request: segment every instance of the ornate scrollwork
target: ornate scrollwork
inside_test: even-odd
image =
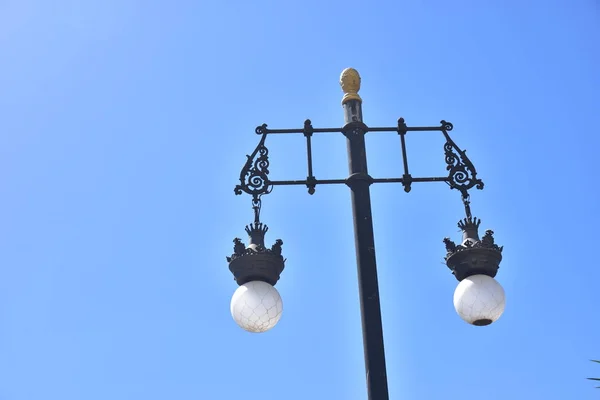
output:
[[[441,120],[442,129],[446,131],[452,131],[453,129],[453,124],[444,120]]]
[[[477,178],[477,173],[473,164],[466,155],[466,150],[461,150],[450,137],[447,132],[453,129],[453,125],[451,123],[441,120],[442,130],[447,142],[444,145],[445,159],[449,173],[448,178],[448,183],[452,189],[456,189],[462,192],[464,197],[467,195],[467,191],[473,187],[477,187],[477,189],[483,189],[484,185],[483,181]]]
[[[267,127],[268,125],[266,123],[259,126],[255,129],[255,133],[259,135],[264,135],[266,132],[267,134]]]
[[[268,150],[264,143],[268,134],[264,133],[258,145],[252,154],[247,156],[247,161],[240,174],[240,184],[235,187],[234,191],[237,196],[244,192],[252,195],[254,199],[258,199],[261,195],[269,193],[273,189],[268,180],[269,169]],[[266,124],[255,129],[259,134],[259,129],[266,129]]]

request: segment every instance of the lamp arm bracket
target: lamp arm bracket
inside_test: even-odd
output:
[[[482,180],[478,178],[476,168],[466,154],[466,150],[460,149],[447,133],[453,129],[452,123],[441,120],[442,127],[441,130],[446,140],[444,147],[446,167],[448,174],[448,183],[451,189],[458,189],[462,194],[463,198],[468,197],[468,190],[474,187],[480,190],[484,188],[484,184]]]

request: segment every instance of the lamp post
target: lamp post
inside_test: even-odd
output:
[[[463,241],[457,245],[448,238],[444,239],[447,252],[445,259],[447,265],[459,282],[454,294],[454,304],[457,312],[462,319],[475,326],[488,325],[499,318],[504,310],[505,301],[503,288],[494,280],[502,257],[502,248],[494,243],[493,232],[488,229],[481,240],[478,233],[480,220],[472,217],[468,191],[474,187],[483,190],[483,182],[477,178],[475,166],[447,134],[454,128],[451,123],[442,120],[440,126],[426,127],[409,127],[401,117],[395,127],[369,127],[362,122],[362,98],[358,95],[361,79],[356,69],[348,68],[342,72],[340,82],[344,95],[342,102],[346,124],[340,128],[313,128],[311,121],[307,119],[301,129],[269,129],[266,124],[256,128],[256,134],[261,135],[260,142],[252,154],[248,156],[240,175],[240,184],[235,187],[235,194],[251,194],[255,222],[245,227],[250,240],[247,247],[239,238],[234,238],[234,253],[226,259],[239,287],[231,299],[231,313],[237,324],[249,332],[263,332],[273,327],[279,320],[283,308],[281,298],[275,287],[286,262],[282,255],[282,242],[279,238],[270,249],[265,246],[264,237],[269,228],[260,221],[261,198],[276,186],[305,185],[312,196],[319,184],[345,184],[351,189],[366,374],[368,400],[388,400],[388,390],[371,208],[370,185],[374,183],[401,183],[406,193],[410,192],[414,182],[444,182],[461,193],[466,215],[458,224],[463,233]],[[306,137],[308,174],[305,180],[274,181],[269,179],[268,151],[265,142],[268,135],[302,133]],[[445,137],[444,152],[448,176],[414,178],[409,172],[405,136],[413,131],[439,131]],[[319,180],[313,175],[312,160],[312,136],[316,133],[341,132],[347,140],[350,175],[346,179]],[[404,172],[401,178],[373,178],[368,173],[365,142],[367,132],[396,132],[400,138]]]

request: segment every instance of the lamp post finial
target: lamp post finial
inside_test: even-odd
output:
[[[351,100],[356,100],[362,102],[361,96],[357,94],[360,89],[361,79],[359,74],[357,70],[353,68],[347,68],[342,71],[340,78],[340,84],[344,93],[344,96],[342,100],[342,105]]]

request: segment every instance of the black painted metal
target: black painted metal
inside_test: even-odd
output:
[[[474,187],[481,190],[485,185],[477,176],[476,170],[473,164],[466,155],[466,150],[461,150],[450,137],[448,132],[454,128],[451,123],[441,120],[442,127],[441,131],[446,139],[446,144],[444,145],[445,157],[449,174],[449,184],[451,188],[459,190],[462,194],[463,198],[468,197],[468,190]]]
[[[370,186],[373,180],[368,173],[365,142],[366,126],[362,121],[361,101],[349,100],[344,106],[346,124],[343,128],[343,132],[347,139],[348,156],[350,176],[346,182],[351,190],[359,289],[367,389],[369,400],[389,400],[385,355],[375,250],[370,193]]]
[[[502,253],[503,247],[496,245],[493,236],[494,232],[490,230],[486,231],[484,237],[480,239],[478,233],[478,229],[482,220],[468,216],[457,224],[463,233],[463,240],[461,244],[457,245],[447,237],[444,240],[447,252],[445,259],[446,263],[458,281],[461,281],[470,276],[478,274],[488,275],[492,278],[496,276],[502,257]]]
[[[249,244],[246,248],[239,237],[234,239],[234,252],[231,257],[226,257],[229,264],[229,268],[239,286],[248,282],[257,280],[266,282],[274,286],[280,278],[280,275],[284,268],[285,260],[282,255],[283,240],[277,239],[274,245],[270,248],[266,248],[264,244],[264,238],[268,229],[267,225],[263,224],[255,219],[256,223],[246,226],[246,231],[249,237]]]
[[[345,128],[313,128],[310,120],[306,120],[302,129],[268,129],[266,124],[257,127],[255,131],[263,137],[252,154],[247,156],[247,161],[240,175],[240,184],[235,187],[235,193],[239,195],[243,192],[253,195],[253,201],[257,201],[262,195],[270,193],[274,186],[297,185],[305,185],[308,189],[309,194],[314,194],[317,185],[330,184],[347,184],[349,179],[337,179],[317,180],[313,173],[312,156],[312,137],[314,133],[331,132],[343,132]],[[450,137],[448,133],[454,126],[450,123],[442,120],[439,127],[411,127],[407,126],[404,119],[400,117],[397,127],[378,127],[370,128],[363,124],[361,128],[366,132],[396,132],[400,135],[402,151],[404,171],[402,178],[373,178],[372,183],[402,183],[406,192],[410,192],[412,183],[423,182],[445,182],[453,189],[459,190],[463,196],[468,196],[468,190],[474,187],[482,189],[484,185],[482,181],[477,178],[475,167],[466,155],[466,151],[461,150]],[[285,180],[271,181],[268,176],[269,172],[268,150],[264,142],[268,134],[285,134],[288,133],[301,133],[306,137],[307,145],[307,160],[308,174],[306,180]],[[441,131],[446,140],[444,150],[448,173],[448,177],[413,177],[409,172],[405,138],[406,133],[412,131]]]
[[[411,184],[413,181],[412,177],[409,172],[408,165],[406,146],[405,140],[405,136],[407,132],[407,126],[403,117],[398,120],[398,132],[400,136],[401,140],[401,146],[403,161],[404,172],[403,179],[403,184],[405,192],[410,192],[411,188]]]
[[[256,148],[251,155],[247,155],[247,160],[240,174],[240,184],[234,188],[235,195],[240,195],[243,191],[253,196],[253,200],[257,200],[264,194],[268,194],[273,189],[268,180],[269,169],[268,150],[265,144],[267,134],[263,134],[262,138]],[[256,129],[258,131],[260,127]]]
[[[317,181],[313,175],[312,158],[312,148],[311,141],[312,135],[314,130],[309,119],[307,119],[304,124],[304,128],[303,133],[306,138],[307,146],[307,153],[308,173],[306,183],[308,189],[308,193],[312,195],[315,193]]]
[[[238,285],[253,280],[261,280],[275,285],[283,269],[285,261],[281,255],[281,239],[270,249],[264,248],[264,234],[268,228],[260,223],[261,196],[270,193],[274,186],[305,185],[309,193],[314,195],[317,184],[345,184],[351,188],[357,260],[366,372],[369,400],[389,400],[388,390],[373,231],[370,194],[370,185],[374,183],[401,183],[407,193],[415,182],[446,182],[450,187],[461,192],[467,217],[459,223],[465,237],[461,244],[457,245],[448,238],[444,239],[447,248],[446,263],[459,281],[468,276],[480,273],[495,277],[501,258],[502,247],[495,246],[492,231],[488,231],[480,241],[477,232],[479,221],[471,216],[468,190],[472,188],[483,189],[484,184],[477,176],[474,165],[447,133],[453,129],[452,124],[443,120],[438,127],[409,127],[401,117],[396,127],[380,127],[370,128],[362,122],[362,110],[360,101],[350,100],[344,104],[346,126],[339,128],[313,128],[310,120],[306,120],[302,129],[268,129],[267,123],[257,127],[255,132],[262,137],[256,149],[248,158],[240,175],[240,183],[233,189],[238,195],[244,192],[251,195],[256,222],[246,229],[251,238],[249,247],[245,247],[239,238],[234,239],[234,254],[227,259]],[[270,180],[268,153],[265,141],[268,134],[292,134],[301,133],[306,137],[308,174],[306,180]],[[409,172],[405,137],[407,132],[438,131],[445,137],[444,152],[448,177],[413,177]],[[317,180],[313,174],[312,155],[312,137],[314,133],[344,133],[347,139],[350,176],[344,179]],[[366,132],[396,132],[401,139],[404,173],[401,178],[373,178],[368,174],[366,154],[365,138]]]
[[[321,180],[315,179],[311,181],[307,180],[291,180],[273,181],[269,180],[269,186],[276,186],[308,185],[339,184],[348,184],[348,178],[344,179],[339,179]],[[424,178],[411,178],[411,182],[449,182],[449,177],[426,177]],[[405,182],[404,178],[372,178],[372,183],[403,183]]]

